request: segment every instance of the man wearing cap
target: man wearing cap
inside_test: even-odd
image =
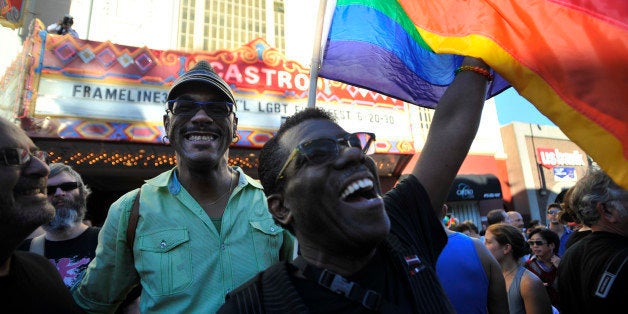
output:
[[[283,257],[288,258],[292,252],[292,239],[282,228],[275,224],[269,212],[261,185],[249,177],[238,167],[229,167],[228,162],[229,145],[237,140],[237,118],[234,111],[235,99],[229,87],[213,70],[207,62],[201,61],[175,81],[168,95],[166,113],[163,118],[166,135],[177,156],[177,166],[148,181],[139,189],[127,193],[112,205],[101,231],[95,259],[90,264],[80,284],[74,286],[73,293],[76,303],[89,312],[112,312],[135,285],[141,284],[140,311],[144,313],[212,313],[222,304],[227,293]],[[139,218],[135,227],[128,227],[136,198],[139,198]],[[127,235],[127,228],[135,235],[132,241]]]

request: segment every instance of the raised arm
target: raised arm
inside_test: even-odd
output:
[[[467,154],[478,128],[483,107],[487,84],[487,77],[473,71],[461,71],[448,88],[437,106],[425,146],[415,167],[412,172],[422,184],[430,197],[432,205],[438,216],[450,186]],[[480,59],[465,57],[463,65],[482,67],[488,71],[488,66]]]

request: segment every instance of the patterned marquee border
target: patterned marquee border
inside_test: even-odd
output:
[[[111,122],[66,118],[61,118],[49,123],[46,119],[36,119],[38,127],[31,129],[31,136],[39,138],[53,138],[57,137],[65,139],[90,139],[103,141],[157,143],[164,143],[163,138],[165,134],[165,130],[161,124],[150,123]],[[240,128],[237,133],[240,140],[232,145],[237,147],[260,148],[272,137],[276,134],[273,131],[247,128]],[[381,153],[386,153],[409,154],[414,153],[414,146],[412,142],[404,141],[376,140],[376,152]]]

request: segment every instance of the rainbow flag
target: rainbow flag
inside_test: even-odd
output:
[[[489,97],[509,87],[502,77],[552,121],[572,140],[587,152],[618,184],[628,189],[628,51],[628,1],[606,0],[587,1],[569,0],[337,0],[323,56],[320,76],[373,90],[421,106],[434,107],[447,85],[454,79],[453,71],[460,63],[462,54],[481,58],[499,74],[489,88]]]

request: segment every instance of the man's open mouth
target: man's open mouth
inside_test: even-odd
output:
[[[372,180],[367,178],[363,178],[352,182],[343,190],[340,196],[341,200],[345,202],[353,202],[372,199],[378,197],[374,189],[374,185]]]
[[[219,134],[215,133],[190,133],[185,135],[185,139],[191,141],[215,141],[219,136]]]
[[[31,196],[40,194],[44,194],[45,196],[46,192],[45,189],[37,188],[26,188],[24,189],[14,190],[14,192],[16,195],[23,196]]]

